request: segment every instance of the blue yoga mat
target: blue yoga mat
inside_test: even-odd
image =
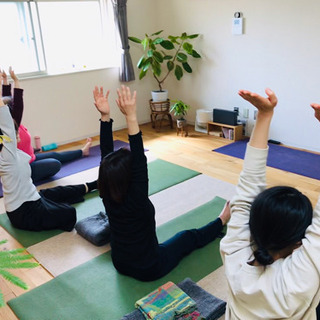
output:
[[[267,161],[268,166],[272,167],[297,174],[308,177],[320,180],[320,154],[316,154],[311,152],[303,151],[269,143],[269,153]],[[238,158],[243,159],[245,154],[246,148],[248,142],[247,138],[230,144],[213,150],[215,152],[231,156]]]

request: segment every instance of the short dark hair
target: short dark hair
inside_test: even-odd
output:
[[[122,203],[124,200],[128,190],[131,180],[131,151],[124,148],[118,150],[111,153],[104,157],[100,164],[98,182],[98,188],[100,197],[104,199],[108,199],[117,203]]]
[[[286,186],[277,186],[265,190],[258,195],[253,202],[250,211],[249,225],[254,247],[254,257],[260,264],[265,265],[273,263],[273,259],[270,254],[270,251],[277,251],[283,249],[300,241],[304,237],[307,227],[311,224],[313,213],[312,205],[309,199],[299,191],[294,188]]]

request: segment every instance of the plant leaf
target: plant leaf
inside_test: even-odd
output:
[[[0,245],[6,243],[7,243],[7,241],[9,240],[5,239],[0,241]]]
[[[174,57],[170,55],[166,55],[162,58],[165,60],[169,60],[173,58]]]
[[[0,308],[5,306],[4,296],[3,295],[0,289]]]
[[[10,272],[2,269],[0,269],[0,275],[6,280],[12,283],[17,286],[22,288],[26,290],[28,289],[28,285],[22,280],[18,277],[14,275]]]
[[[182,40],[186,40],[187,38],[188,37],[186,32],[185,32],[181,34],[180,39]]]
[[[177,55],[177,60],[180,62],[186,62],[188,58],[187,55],[186,55],[183,53],[179,52]]]
[[[191,34],[193,35],[188,35],[188,38],[191,39],[197,38],[199,35],[200,34]]]
[[[151,56],[150,58],[146,59],[143,66],[142,67],[142,71],[143,69],[146,73],[147,72],[153,60]]]
[[[190,55],[192,55],[193,47],[193,45],[187,42],[185,42],[182,47],[183,47],[184,50]]]
[[[140,80],[145,77],[145,76],[147,72],[147,70],[144,70],[142,69],[139,75],[139,78]]]
[[[201,58],[201,56],[197,51],[193,50],[192,52],[192,56],[195,58]]]
[[[145,60],[146,60],[144,56],[142,56],[138,62],[137,65],[137,66],[140,70],[145,64]]]
[[[165,40],[162,38],[158,38],[160,37],[157,38],[151,42],[155,45],[159,44]]]
[[[191,73],[192,73],[192,69],[190,65],[186,62],[185,62],[183,63],[182,64],[183,68],[186,72]]]
[[[153,50],[151,49],[149,49],[147,53],[148,58],[149,57],[152,57],[153,55]]]
[[[141,41],[141,43],[143,47],[144,51],[145,51],[149,44],[149,38],[147,37]]]
[[[137,43],[141,44],[142,42],[142,40],[138,38],[129,36],[128,39],[136,43]]]
[[[171,50],[175,48],[173,43],[172,42],[168,40],[164,40],[164,41],[159,44],[165,49],[170,50]]]
[[[160,63],[155,60],[153,60],[152,66],[152,70],[155,75],[159,77],[161,74],[161,67]]]
[[[153,54],[154,58],[158,61],[157,62],[161,63],[163,62],[163,58],[162,54],[158,51],[154,51]]]
[[[172,61],[168,61],[167,63],[167,67],[169,71],[172,71],[174,68],[174,63]]]
[[[162,30],[161,30],[157,32],[152,34],[151,36],[155,36],[158,35],[164,31]]]
[[[181,67],[182,66],[176,65],[175,70],[174,72],[177,79],[178,80],[180,80],[181,79],[183,75],[183,71]]]

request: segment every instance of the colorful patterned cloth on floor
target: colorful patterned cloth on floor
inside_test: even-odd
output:
[[[137,301],[135,305],[144,315],[146,319],[160,320],[167,320],[176,319],[184,315],[192,313],[196,309],[196,305],[195,301],[188,296],[188,295],[172,282],[170,281],[168,282],[141,299]]]

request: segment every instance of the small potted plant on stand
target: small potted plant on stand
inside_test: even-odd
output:
[[[171,106],[170,111],[174,113],[174,116],[178,117],[177,120],[177,130],[180,129],[183,131],[187,124],[187,120],[183,117],[186,116],[189,109],[190,109],[190,105],[189,105],[185,103],[181,100],[173,100],[174,104]]]
[[[192,73],[192,69],[188,62],[188,56],[195,58],[201,58],[200,54],[195,50],[190,42],[190,40],[197,38],[200,34],[195,34],[189,35],[185,32],[178,36],[169,36],[166,38],[159,36],[164,31],[162,30],[150,35],[150,36],[146,34],[144,39],[141,39],[129,36],[129,40],[141,44],[144,52],[137,65],[140,70],[139,79],[142,80],[150,69],[157,83],[160,90],[152,90],[152,99],[154,102],[165,101],[168,99],[168,91],[162,88],[165,81],[171,72],[173,72],[177,80],[181,79],[185,71],[188,73]]]

